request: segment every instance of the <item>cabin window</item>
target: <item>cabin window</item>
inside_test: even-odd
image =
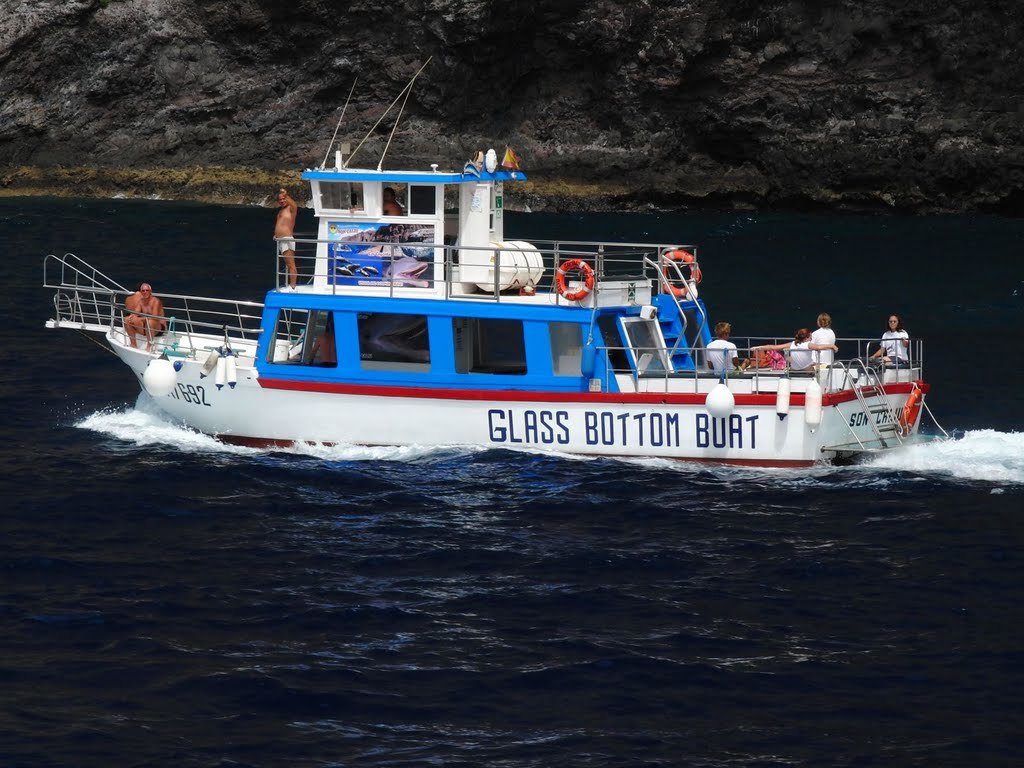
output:
[[[622,322],[633,356],[638,373],[664,372],[670,369],[662,337],[656,320],[650,319],[637,318],[623,318]]]
[[[332,313],[326,310],[315,310],[310,313],[310,325],[312,342],[309,346],[308,352],[303,359],[307,364],[320,367],[337,367],[337,349],[335,325]]]
[[[331,210],[362,210],[364,205],[363,185],[359,183],[343,182],[331,182],[319,181],[320,209]]]
[[[357,317],[361,367],[366,370],[411,371],[430,371],[430,352],[427,319],[424,315],[389,313],[360,313]]]
[[[383,185],[382,193],[382,211],[383,215],[392,216],[407,215],[408,211],[408,186],[404,184],[390,182]],[[392,206],[388,198],[393,195],[393,202],[398,205],[398,209],[389,211],[388,208]]]
[[[453,318],[453,337],[456,371],[460,373],[486,373],[512,375],[527,374],[527,368],[523,324],[517,320],[474,318]]]
[[[552,368],[555,375],[562,376],[582,376],[582,361],[583,335],[582,326],[575,323],[552,322],[549,326],[550,344],[552,360]]]
[[[436,195],[434,186],[417,185],[410,185],[409,213],[413,215],[435,216],[436,208]]]
[[[278,315],[273,338],[268,348],[267,362],[279,364],[301,364],[308,361],[312,350],[313,339],[307,331],[310,327],[310,312],[305,309],[281,309]]]

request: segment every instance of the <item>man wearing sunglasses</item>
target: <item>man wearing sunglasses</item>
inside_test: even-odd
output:
[[[153,338],[165,330],[167,326],[162,301],[153,294],[151,285],[147,283],[142,283],[136,292],[128,297],[125,301],[125,308],[130,313],[125,320],[125,330],[131,347],[138,347],[136,336],[144,336],[147,340],[147,351],[151,351]]]

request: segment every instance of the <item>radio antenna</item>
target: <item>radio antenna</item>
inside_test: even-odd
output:
[[[392,102],[355,148],[349,157],[354,157],[357,152],[398,101],[404,97],[402,108],[403,109],[415,81],[432,59],[431,55],[413,76],[409,82]],[[398,121],[396,118],[396,122],[388,141],[388,147],[392,137],[397,126]],[[379,162],[378,170],[382,169]],[[347,168],[348,161],[344,164]],[[401,109],[398,116],[401,117]],[[383,160],[383,155],[382,153],[381,164]],[[387,145],[384,150],[387,151]]]
[[[358,81],[358,76],[351,85],[349,94],[343,107],[341,116],[340,116],[323,162],[321,166],[321,169],[325,168],[332,148],[333,146],[349,103],[351,99],[354,88]]]

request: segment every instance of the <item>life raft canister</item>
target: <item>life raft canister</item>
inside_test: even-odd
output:
[[[586,297],[593,289],[595,281],[594,270],[585,262],[581,259],[572,259],[564,262],[559,266],[556,272],[556,285],[558,293],[568,301],[578,301]],[[567,288],[566,273],[576,271],[580,272],[583,278],[583,287],[571,293]]]
[[[922,403],[922,390],[915,381],[914,387],[910,395],[899,416],[899,424],[902,436],[909,435],[916,424]]]
[[[663,261],[663,271],[666,281],[663,287],[663,292],[670,293],[677,298],[684,298],[689,294],[685,283],[681,286],[673,285],[671,281],[673,277],[677,273],[677,269],[671,267],[670,262],[679,262],[689,266],[690,278],[696,284],[701,283],[701,274],[694,255],[688,251],[682,249],[666,250],[662,255]]]

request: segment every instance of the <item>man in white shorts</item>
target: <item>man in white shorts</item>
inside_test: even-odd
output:
[[[295,258],[295,242],[292,238],[297,214],[297,203],[283,187],[278,192],[279,211],[276,219],[274,236],[278,243],[278,253],[284,260],[288,277],[288,288],[294,291],[297,283],[297,270]]]

